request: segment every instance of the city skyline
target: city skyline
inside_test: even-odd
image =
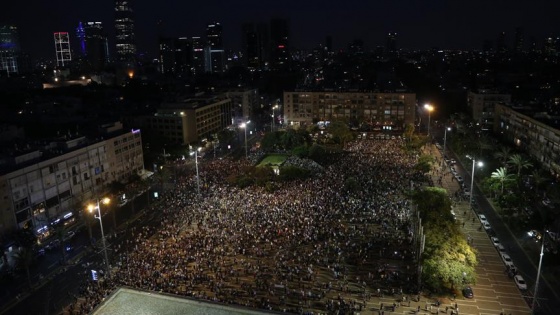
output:
[[[369,49],[379,46],[384,46],[387,33],[394,32],[398,33],[397,48],[424,49],[435,47],[446,49],[481,49],[485,40],[495,41],[501,32],[506,32],[506,45],[512,48],[516,27],[522,27],[525,38],[525,50],[533,37],[541,47],[545,37],[558,35],[560,28],[560,22],[546,12],[557,12],[560,8],[560,3],[540,1],[529,7],[518,1],[489,3],[476,0],[468,3],[452,4],[437,0],[429,3],[420,3],[412,1],[379,1],[375,3],[363,3],[357,0],[350,0],[342,2],[328,1],[311,1],[301,2],[289,0],[281,3],[265,3],[253,0],[245,0],[234,2],[215,0],[202,3],[174,3],[170,1],[159,1],[157,6],[152,5],[156,2],[145,0],[133,1],[136,39],[139,53],[147,52],[150,57],[156,57],[158,35],[171,36],[204,36],[207,23],[218,22],[223,26],[224,48],[237,50],[241,48],[241,25],[246,22],[267,22],[272,18],[285,18],[289,20],[291,47],[299,49],[309,49],[325,42],[325,37],[331,35],[334,49],[345,49],[353,39],[362,39]],[[0,14],[0,24],[14,25],[18,27],[22,49],[34,58],[56,59],[51,38],[54,32],[69,32],[74,40],[79,22],[102,21],[110,37],[109,45],[113,55],[115,50],[114,1],[106,0],[88,4],[61,0],[49,2],[31,0],[26,2],[10,3]]]

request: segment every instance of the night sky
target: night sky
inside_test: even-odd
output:
[[[222,23],[225,49],[240,49],[241,22],[265,22],[274,17],[290,19],[291,41],[296,48],[311,48],[324,41],[326,35],[332,35],[334,49],[345,48],[350,41],[357,38],[363,39],[368,49],[384,44],[386,32],[398,32],[398,47],[423,49],[434,47],[456,49],[480,49],[484,39],[495,40],[499,32],[506,31],[506,44],[512,46],[515,28],[520,25],[524,30],[526,44],[533,35],[541,46],[544,37],[560,34],[560,1],[550,0],[523,1],[519,0],[477,0],[465,1],[435,0],[427,1],[405,0],[285,0],[281,1],[259,0],[203,0],[199,1],[177,0],[133,0],[135,4],[136,33],[139,50],[154,56],[157,48],[158,20],[163,20],[162,33],[167,36],[204,36],[206,23],[216,21]],[[68,31],[74,35],[78,21],[102,21],[110,36],[110,46],[114,47],[113,32],[113,20],[114,0],[81,1],[59,0],[6,0],[0,10],[0,24],[13,24],[19,27],[22,49],[33,56],[54,59],[54,46],[51,34],[56,31]]]

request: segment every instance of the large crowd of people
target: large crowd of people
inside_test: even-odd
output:
[[[362,310],[371,296],[386,294],[416,294],[418,289],[414,285],[417,274],[415,259],[417,246],[414,240],[414,222],[406,192],[418,175],[414,168],[417,157],[403,151],[401,139],[388,140],[360,140],[347,143],[344,153],[334,157],[322,171],[308,179],[279,183],[273,193],[257,185],[241,189],[227,184],[224,178],[230,174],[241,172],[248,162],[223,159],[203,161],[199,164],[201,187],[199,196],[192,174],[179,178],[173,191],[164,195],[161,201],[150,206],[149,211],[162,212],[160,225],[132,228],[132,236],[113,254],[111,276],[103,279],[103,286],[85,282],[77,301],[65,309],[72,314],[87,314],[117,287],[124,286],[191,297],[228,304],[295,313],[326,313],[350,314]],[[357,182],[357,187],[350,188],[345,184],[350,180]]]

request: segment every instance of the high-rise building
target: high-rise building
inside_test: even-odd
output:
[[[205,68],[204,55],[204,48],[205,46],[203,40],[199,37],[191,37],[192,59],[192,71],[195,75],[199,74],[204,73]]]
[[[389,32],[386,38],[386,52],[389,54],[395,54],[397,51],[397,33],[395,32]]]
[[[130,62],[135,59],[136,51],[134,24],[135,26],[132,4],[132,0],[115,0],[115,18],[116,40],[116,56],[118,61],[125,62]]]
[[[284,19],[272,19],[270,23],[270,30],[271,52],[271,68],[275,70],[282,70],[289,69],[291,61],[290,48],[289,36],[290,36],[288,20]]]
[[[102,69],[109,62],[108,37],[104,30],[102,22],[88,22],[84,23],[80,22],[76,31],[79,43],[79,50],[85,63],[91,70],[98,71]]]
[[[54,38],[55,50],[56,54],[57,66],[62,67],[68,66],[72,59],[71,52],[69,36],[68,32],[54,32]]]
[[[18,60],[20,53],[20,48],[18,31],[16,26],[7,25],[0,27],[0,74],[6,73],[8,76],[19,72]]]
[[[267,62],[269,53],[269,45],[268,26],[263,23],[255,25],[254,23],[244,23],[242,26],[242,45],[243,61],[246,66],[255,69],[263,68]]]
[[[551,36],[546,38],[545,39],[543,45],[543,55],[551,57],[557,55],[557,38]]]
[[[208,45],[214,49],[222,49],[223,47],[222,34],[222,27],[220,23],[216,22],[207,25],[206,31],[207,41]]]
[[[224,72],[225,60],[225,54],[223,46],[222,37],[222,28],[221,23],[215,22],[207,25],[206,36],[207,44],[204,49],[204,56],[205,72],[210,73],[220,73]]]
[[[188,37],[160,37],[159,44],[159,52],[160,72],[167,75],[185,75],[190,73],[190,69],[192,62],[192,53],[191,42]]]
[[[524,37],[523,30],[521,27],[517,27],[515,30],[515,36],[513,46],[514,53],[519,54],[523,52],[524,50]]]
[[[507,52],[506,37],[506,33],[504,32],[500,32],[496,41],[496,52],[499,53],[505,53]]]

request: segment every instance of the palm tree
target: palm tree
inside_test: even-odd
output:
[[[31,248],[27,247],[20,247],[18,251],[15,255],[16,265],[17,265],[22,268],[26,271],[27,279],[29,287],[31,287],[31,277],[29,269],[32,263],[34,258],[33,251]]]
[[[528,169],[534,166],[533,165],[529,160],[528,160],[524,158],[519,154],[513,154],[509,159],[507,163],[513,167],[517,169],[517,177],[519,178],[521,170],[524,169]]]
[[[505,183],[510,181],[513,180],[513,175],[507,173],[507,169],[503,167],[499,167],[495,172],[492,172],[491,177],[492,178],[496,179],[501,185],[501,194],[503,194],[504,186]]]
[[[500,150],[494,153],[494,157],[499,160],[502,164],[506,164],[511,155],[512,151],[510,147],[502,146],[498,149]]]

